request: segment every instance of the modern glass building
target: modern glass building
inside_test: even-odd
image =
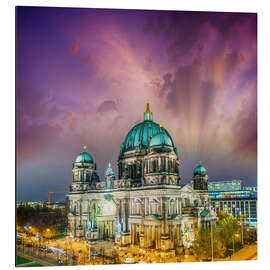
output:
[[[228,181],[222,181],[208,182],[208,190],[211,191],[238,191],[242,189],[242,180],[232,180]]]
[[[216,212],[221,211],[223,211],[231,214],[235,216],[237,216],[242,215],[246,217],[246,226],[255,228],[257,225],[257,198],[249,198],[245,197],[247,198],[230,198],[212,199],[211,202],[212,206],[215,210]]]
[[[243,190],[248,191],[252,191],[257,193],[257,187],[255,186],[245,186],[244,185]]]
[[[237,191],[209,191],[209,198],[212,199],[233,198],[256,198],[257,200],[257,192],[256,192],[252,190],[239,190]]]
[[[209,198],[211,201],[212,206],[216,212],[221,211],[229,213],[235,216],[241,215],[246,217],[246,226],[254,229],[257,225],[257,187],[251,187],[253,186],[245,187],[242,186],[242,180],[233,180],[231,181],[209,182],[208,183]]]

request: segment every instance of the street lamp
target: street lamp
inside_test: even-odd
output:
[[[28,226],[25,225],[23,228],[24,228],[25,234],[23,238],[23,252],[25,255],[25,236],[28,234],[26,234],[28,230]]]
[[[25,239],[24,241],[25,237],[23,234],[22,238],[23,246],[23,254],[25,254]]]
[[[40,235],[38,233],[35,235],[37,243],[36,246],[37,247],[36,252],[37,257],[38,255],[38,251],[39,247],[38,243],[39,245],[38,240],[39,242]]]
[[[233,234],[232,240],[234,240],[232,241],[233,245],[233,255],[235,252],[235,244],[234,239],[236,235],[237,239],[239,236],[239,234]]]
[[[242,240],[241,238],[242,242],[242,247],[244,247],[244,240],[243,227],[243,223],[241,214],[241,210],[240,212],[240,218],[241,228],[241,232]]]
[[[89,238],[89,262],[90,264],[91,254],[91,240]]]
[[[69,236],[70,242],[70,265],[74,264],[73,263],[72,256],[72,239],[75,237],[72,235]]]
[[[211,247],[212,261],[214,261],[214,253],[213,238],[213,234],[212,221],[210,221],[211,227]]]

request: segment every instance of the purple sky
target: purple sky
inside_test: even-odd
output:
[[[154,121],[162,124],[170,133],[180,152],[182,182],[187,184],[191,179],[193,169],[200,159],[208,170],[210,181],[238,179],[242,179],[245,185],[256,185],[257,181],[257,14],[239,13],[182,12],[90,9],[58,8],[41,8],[19,7],[17,11],[17,60],[16,64],[17,106],[17,168],[18,200],[47,200],[46,190],[67,189],[71,182],[71,173],[72,163],[85,144],[96,162],[100,178],[104,179],[104,171],[110,161],[116,173],[120,146],[130,128],[142,120],[148,94]]]

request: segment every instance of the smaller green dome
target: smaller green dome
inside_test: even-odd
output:
[[[194,169],[194,174],[207,174],[207,171],[205,167],[200,164]]]
[[[85,152],[81,152],[77,157],[75,161],[75,163],[93,163],[93,159],[91,155],[89,153]]]
[[[151,138],[149,146],[151,147],[156,146],[160,146],[164,145],[169,146],[173,146],[173,144],[169,136],[165,133],[161,131],[161,132]]]
[[[113,169],[112,170],[111,165],[109,162],[109,166],[106,170],[105,174],[106,178],[108,176],[114,176],[115,175]]]

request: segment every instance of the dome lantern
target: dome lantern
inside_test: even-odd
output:
[[[153,121],[152,112],[150,111],[149,98],[148,96],[147,101],[146,111],[144,113],[144,121]]]

